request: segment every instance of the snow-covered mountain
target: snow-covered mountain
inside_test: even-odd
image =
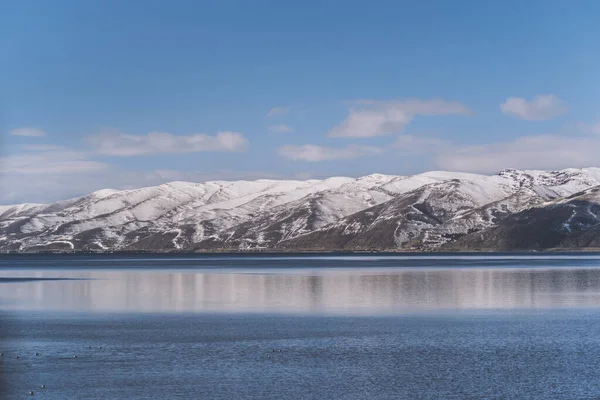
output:
[[[135,250],[156,251],[179,250],[245,250],[249,249],[298,250],[377,250],[494,249],[572,247],[592,247],[600,244],[596,234],[600,232],[600,167],[554,171],[504,170],[492,176],[474,174],[436,171],[410,176],[370,175],[359,178],[335,177],[323,180],[291,181],[264,180],[227,182],[219,181],[200,183],[177,182],[133,190],[101,190],[82,197],[49,204],[25,204],[0,207],[0,251],[81,250]],[[554,238],[541,240],[541,236]]]

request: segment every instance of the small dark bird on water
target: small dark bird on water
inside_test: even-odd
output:
[[[77,358],[79,356],[75,355],[74,354],[73,358]]]
[[[19,359],[21,357],[17,356],[16,355],[16,359]]]
[[[37,352],[36,351],[35,355],[38,356],[41,354]]]
[[[41,388],[46,388],[46,385],[41,385]]]
[[[30,395],[34,395],[34,392],[32,391],[29,392]]]

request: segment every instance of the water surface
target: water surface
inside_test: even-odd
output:
[[[372,315],[399,314],[421,311],[480,309],[519,309],[599,307],[600,301],[600,255],[584,255],[530,256],[501,255],[489,256],[408,256],[236,257],[103,257],[17,257],[0,260],[0,284],[4,283],[0,297],[5,309],[92,312],[225,312],[229,313],[268,312],[314,314]]]
[[[365,256],[332,255],[317,257],[293,256],[125,257],[37,256],[0,258],[0,333],[5,338],[0,344],[0,397],[10,399],[30,398],[30,389],[38,399],[121,399],[174,398],[244,399],[600,399],[600,257],[596,255],[509,255]]]

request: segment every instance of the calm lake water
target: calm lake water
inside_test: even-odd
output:
[[[0,399],[32,398],[51,399],[450,399],[600,399],[600,254],[564,255],[437,255],[325,256],[57,256],[0,256]]]

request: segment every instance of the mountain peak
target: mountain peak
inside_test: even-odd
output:
[[[591,211],[581,210],[578,215],[595,212],[589,205],[600,201],[599,192],[589,189],[600,185],[600,168],[584,168],[550,171],[504,169],[492,176],[461,172],[432,171],[410,176],[397,176],[376,173],[356,178],[334,176],[323,180],[291,180],[215,181],[200,183],[175,181],[158,186],[127,190],[103,189],[82,197],[44,205],[28,204],[0,207],[0,250],[30,251],[47,250],[177,250],[228,249],[235,250],[252,248],[271,249],[289,248],[297,250],[310,249],[433,249],[474,233],[491,229],[506,218],[536,207],[549,207],[563,204],[567,207],[588,207]],[[557,218],[567,215],[563,206]],[[546,217],[554,211],[535,214]]]

